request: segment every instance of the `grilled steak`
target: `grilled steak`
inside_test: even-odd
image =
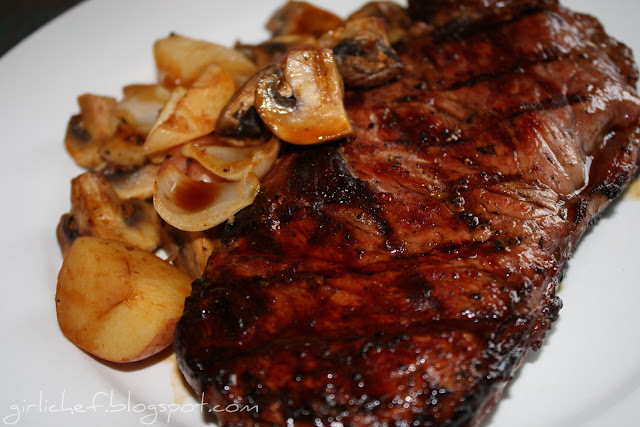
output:
[[[607,36],[595,18],[570,12],[551,0],[465,0],[415,1],[408,8],[414,21],[408,39],[395,47],[405,67],[399,79],[376,89],[347,91],[345,101],[356,134],[333,144],[288,150],[265,179],[257,201],[226,228],[222,247],[213,253],[202,280],[196,282],[175,335],[180,368],[190,384],[211,405],[257,405],[257,410],[218,412],[220,425],[476,426],[497,401],[506,383],[529,349],[537,349],[562,305],[555,292],[574,246],[586,229],[635,176],[638,164],[640,103],[635,91],[636,69],[629,49]]]

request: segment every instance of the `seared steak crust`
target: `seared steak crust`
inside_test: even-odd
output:
[[[221,425],[297,425],[476,426],[499,397],[502,389],[528,350],[538,346],[562,305],[555,291],[574,245],[592,222],[637,173],[640,105],[635,89],[637,74],[629,49],[608,37],[594,18],[567,11],[552,1],[442,0],[409,4],[414,21],[408,42],[395,47],[406,66],[401,79],[378,89],[346,92],[346,103],[356,134],[334,144],[289,150],[265,179],[258,199],[226,228],[224,245],[213,253],[203,279],[195,283],[175,336],[180,368],[191,385],[211,404],[257,405],[258,410],[218,413]]]

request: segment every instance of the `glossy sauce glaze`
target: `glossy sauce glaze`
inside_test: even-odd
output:
[[[406,70],[399,80],[376,89],[346,91],[345,102],[355,134],[335,144],[287,150],[262,183],[262,189],[253,205],[237,215],[233,224],[225,229],[222,247],[213,253],[202,280],[195,283],[176,333],[176,353],[182,371],[192,387],[212,404],[258,404],[260,413],[218,414],[222,425],[476,426],[482,421],[529,350],[538,347],[562,307],[556,290],[575,244],[600,213],[621,193],[638,171],[640,101],[635,91],[637,73],[629,49],[608,37],[595,19],[565,10],[552,0],[415,2],[409,1],[414,21],[408,42],[395,46]]]

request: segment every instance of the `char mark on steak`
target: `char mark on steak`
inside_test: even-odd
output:
[[[212,404],[256,405],[259,410],[218,413],[221,425],[373,425],[476,426],[499,398],[503,388],[529,349],[538,347],[562,305],[555,292],[571,251],[590,223],[632,179],[637,172],[640,105],[635,89],[637,74],[629,49],[607,36],[596,19],[566,10],[553,1],[415,1],[408,7],[414,19],[409,40],[395,47],[404,64],[403,77],[385,86],[365,91],[347,91],[345,101],[356,134],[347,139],[327,145],[288,150],[265,179],[259,197],[226,228],[224,243],[212,256],[202,280],[196,282],[176,332],[176,349],[181,370],[194,389]]]

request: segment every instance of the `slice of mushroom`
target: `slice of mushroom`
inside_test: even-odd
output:
[[[246,137],[250,138],[259,136],[264,132],[264,127],[255,108],[255,93],[260,79],[266,74],[270,74],[276,72],[278,67],[274,65],[269,65],[261,69],[245,82],[235,93],[223,108],[217,120],[216,129],[217,134],[230,137],[242,138]]]
[[[332,51],[328,49],[319,50],[297,50],[289,53],[283,71],[266,74],[260,78],[256,91],[255,107],[263,121],[273,133],[285,141],[294,144],[314,144],[348,136],[352,131],[343,102],[344,91],[342,81],[334,60]]]
[[[374,17],[382,18],[386,25],[386,31],[389,41],[392,45],[405,39],[408,31],[412,23],[411,19],[405,8],[394,2],[388,1],[373,1],[366,4],[360,9],[349,16],[348,21],[354,20],[359,18]]]
[[[121,123],[116,132],[100,149],[100,155],[105,162],[107,169],[116,170],[131,170],[146,163],[147,159],[143,150],[144,137],[127,124]]]
[[[209,257],[213,250],[221,245],[221,237],[222,227],[218,227],[200,232],[189,232],[180,230],[167,224],[163,227],[162,249],[168,254],[168,259],[177,267],[191,276],[194,280],[201,278],[207,263]]]
[[[404,67],[400,59],[391,46],[387,38],[383,22],[380,18],[369,17],[349,20],[344,27],[328,33],[319,40],[319,46],[325,48],[331,48],[335,55],[337,65],[347,87],[360,88],[369,88],[382,85],[398,78]]]
[[[115,114],[120,118],[137,133],[146,138],[157,119],[159,113],[171,95],[171,90],[159,84],[137,84],[127,86],[123,88],[123,99],[119,101],[116,107]]]
[[[156,210],[167,223],[181,230],[188,231],[204,231],[233,218],[235,214],[252,203],[259,191],[260,185],[259,179],[251,173],[241,180],[227,183],[212,183],[194,180],[181,172],[176,167],[168,167],[157,177],[153,199]]]
[[[342,19],[328,11],[303,1],[288,1],[286,4],[276,11],[268,21],[265,27],[275,36],[297,34],[309,34],[318,37],[330,30],[342,25]]]
[[[172,147],[182,144],[200,136],[208,134],[214,130],[221,110],[235,92],[235,84],[231,75],[219,66],[211,64],[188,90],[178,86],[171,95],[144,143],[144,150],[147,155],[165,151]]]
[[[103,174],[95,172],[87,172],[72,180],[71,187],[71,199],[72,203],[71,218],[64,216],[61,221],[61,231],[68,241],[73,236],[95,236],[122,241],[145,250],[154,250],[160,243],[161,221],[151,205],[143,200],[136,199],[120,200],[107,179]]]
[[[152,197],[155,179],[160,168],[160,165],[149,163],[141,167],[130,171],[119,171],[106,175],[116,193],[121,200],[135,198],[144,200]]]
[[[100,150],[105,143],[116,131],[118,124],[118,120],[115,114],[116,101],[114,98],[89,94],[78,97],[78,103],[80,107],[80,114],[72,116],[68,124],[65,140],[65,145],[69,153],[79,166],[89,169],[100,170],[105,167],[105,163],[100,154]]]
[[[81,235],[78,229],[78,225],[74,218],[71,214],[63,214],[56,229],[56,236],[64,259],[65,258],[74,241]]]
[[[187,144],[182,147],[181,152],[184,156],[191,158],[197,161],[211,172],[227,180],[234,181],[239,180],[250,173],[255,174],[258,178],[262,178],[272,167],[278,155],[280,148],[280,140],[276,137],[272,137],[268,143],[262,146],[256,147],[243,147],[212,145],[201,145],[194,143]]]
[[[238,85],[242,84],[245,80],[255,73],[257,67],[244,54],[231,48],[206,41],[195,39],[175,34],[156,41],[154,45],[154,56],[161,83],[176,86],[190,86],[204,71],[211,64],[216,64],[232,75]]]

